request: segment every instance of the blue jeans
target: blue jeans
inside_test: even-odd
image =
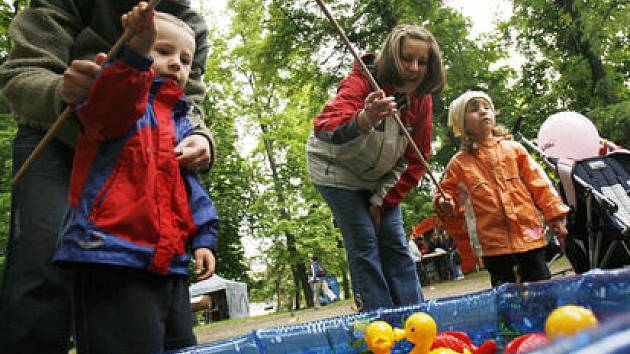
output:
[[[351,274],[351,280],[357,308],[361,311],[368,311],[383,307],[389,307],[421,303],[423,299],[420,283],[417,274],[415,265],[409,253],[403,227],[400,206],[385,210],[382,214],[380,231],[375,230],[368,211],[371,192],[364,190],[351,190],[322,186],[315,186],[330,207],[343,236]]]
[[[59,231],[67,200],[69,181],[74,152],[71,148],[58,141],[53,139],[34,163],[12,189],[10,232],[8,240],[5,266],[0,295],[0,350],[7,353],[67,353],[72,321],[72,290],[73,278],[72,273],[61,269],[51,263],[56,247]],[[41,130],[20,126],[14,140],[13,151],[13,172],[14,174],[44,135]]]

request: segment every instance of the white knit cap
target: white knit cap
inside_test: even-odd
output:
[[[493,103],[491,99],[486,93],[479,91],[467,91],[451,102],[449,107],[448,120],[448,126],[452,128],[455,136],[458,137],[462,135],[464,130],[464,118],[467,104],[471,99],[476,98],[482,98],[488,101],[490,105],[490,107],[494,112],[494,107]]]

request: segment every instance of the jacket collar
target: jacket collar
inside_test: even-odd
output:
[[[150,92],[151,96],[154,96],[158,100],[172,106],[175,113],[184,114],[188,112],[190,104],[181,87],[173,80],[168,80],[158,77],[153,80]]]

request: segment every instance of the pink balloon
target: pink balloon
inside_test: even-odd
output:
[[[547,118],[540,128],[538,134],[537,143],[539,147],[547,156],[556,158],[577,160],[591,157],[598,156],[599,150],[600,138],[596,128],[588,118],[576,112],[560,112],[554,114]]]

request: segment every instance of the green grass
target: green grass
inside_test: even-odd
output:
[[[568,259],[563,254],[563,256],[559,258],[550,265],[550,268],[552,275],[558,272],[565,271],[565,270],[569,270],[571,271],[566,273],[568,274],[572,274],[573,273],[571,265]]]
[[[289,311],[290,310],[271,313],[263,315],[253,316],[243,318],[231,319],[227,319],[219,321],[212,322],[208,324],[196,326],[195,328],[204,330],[208,328],[219,328],[235,326],[246,323],[251,322],[267,319],[272,320],[273,318],[289,316],[294,316],[298,315],[302,312],[313,311],[313,308],[306,307],[299,310]],[[345,306],[354,302],[350,299],[342,299],[326,305],[327,308],[331,308],[341,306]]]

